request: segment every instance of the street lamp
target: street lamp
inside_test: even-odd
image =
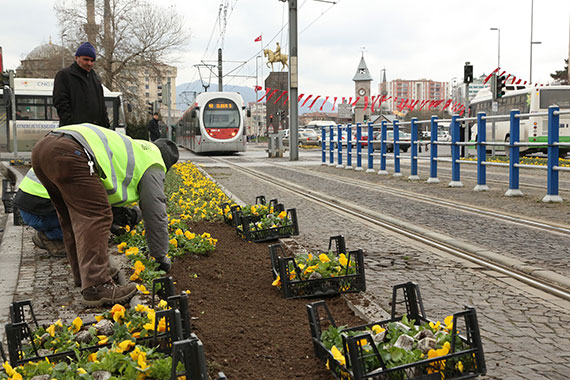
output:
[[[532,83],[532,55],[533,45],[536,44],[541,44],[541,42],[535,41],[533,41],[533,6],[534,0],[531,0],[531,24],[530,31],[531,29],[530,38],[530,65],[529,82]]]
[[[498,33],[498,59],[497,68],[500,68],[500,28],[490,28],[490,30],[499,32]]]
[[[65,63],[64,56],[65,52],[64,43],[64,37],[67,36],[65,32],[63,32],[61,36],[61,54],[62,64],[62,68],[65,68]]]

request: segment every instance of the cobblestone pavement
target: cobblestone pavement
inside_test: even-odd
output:
[[[344,234],[349,248],[362,248],[366,253],[367,296],[387,311],[393,285],[411,280],[420,285],[428,317],[441,320],[447,315],[463,309],[464,305],[474,306],[478,314],[488,369],[487,379],[564,379],[570,371],[570,334],[568,327],[570,320],[570,302],[565,302],[474,264],[439,253],[428,247],[342,216],[273,186],[234,172],[228,167],[204,165],[204,169],[229,191],[248,203],[253,203],[256,196],[262,194],[269,198],[277,198],[288,208],[293,207],[297,209],[301,234],[295,239],[310,249],[326,249],[329,235]],[[440,197],[448,197],[445,187],[413,183],[402,180],[386,179],[381,184],[392,183],[407,190],[421,189],[423,194],[436,194]],[[476,194],[467,189],[453,189],[456,199],[461,191],[464,202],[474,198],[478,204],[481,196],[489,199],[482,204],[492,205],[493,196]],[[344,185],[330,185],[319,190],[340,195],[353,195],[358,191]],[[250,162],[248,165],[279,175],[284,170]],[[512,201],[520,206],[537,202],[528,196]],[[303,176],[293,175],[287,177],[290,181],[308,186]],[[455,217],[455,223],[465,223],[467,218],[454,216],[447,211],[446,217]],[[363,178],[371,175],[341,170],[349,175],[356,175]],[[506,236],[514,231],[505,228],[498,236]],[[434,218],[430,221],[435,227],[444,222]],[[309,166],[313,170],[329,170],[315,166]],[[416,211],[421,214],[425,213],[418,204]],[[404,212],[405,206],[392,202]],[[447,233],[457,227],[449,224]],[[390,206],[386,200],[381,208]],[[203,157],[195,161],[208,162]],[[512,206],[512,211],[516,211],[518,207]]]

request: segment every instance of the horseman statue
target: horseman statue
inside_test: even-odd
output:
[[[281,70],[282,72],[286,66],[287,68],[288,64],[288,55],[286,54],[281,53],[281,49],[279,43],[280,42],[276,42],[277,46],[275,52],[274,52],[269,49],[264,49],[264,57],[268,58],[267,66],[268,68],[270,63],[272,71],[274,71],[273,63],[278,62],[282,64]]]

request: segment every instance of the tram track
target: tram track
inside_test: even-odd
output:
[[[488,269],[517,280],[547,293],[566,300],[570,300],[570,281],[555,282],[551,278],[564,279],[561,275],[539,268],[531,267],[522,263],[518,264],[513,260],[479,247],[461,242],[444,235],[370,211],[349,202],[337,199],[272,176],[251,168],[242,166],[222,158],[210,157],[215,161],[246,175],[289,191],[298,196],[345,215],[351,216],[361,221],[429,246],[448,254],[464,259]],[[464,212],[477,213],[484,216],[512,223],[524,224],[553,233],[570,235],[570,229],[559,225],[551,225],[547,223],[519,218],[504,214],[494,216],[489,211],[461,205]],[[458,204],[451,202],[440,200],[432,203],[440,206],[458,208]],[[411,193],[398,190],[398,195],[410,197]],[[329,175],[327,179],[341,181],[335,176]],[[354,185],[356,181],[350,178],[350,183]],[[366,183],[368,189],[372,184],[368,182],[362,181]],[[414,199],[418,201],[417,194],[414,193]],[[381,189],[387,193],[389,189]],[[430,202],[427,198],[422,202]],[[311,171],[311,175],[317,174]],[[393,189],[390,193],[395,194]]]

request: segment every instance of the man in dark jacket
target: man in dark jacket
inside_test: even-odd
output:
[[[155,112],[152,119],[148,121],[148,128],[150,136],[150,141],[154,141],[161,137],[160,136],[160,128],[158,120],[160,115],[156,112]]]
[[[56,107],[60,122],[60,127],[62,126],[86,122],[98,125],[106,128],[110,128],[109,121],[103,95],[103,88],[99,77],[93,68],[96,57],[95,48],[88,42],[84,42],[77,50],[75,56],[75,62],[70,66],[59,71],[56,75],[54,83],[53,96],[54,106]]]

